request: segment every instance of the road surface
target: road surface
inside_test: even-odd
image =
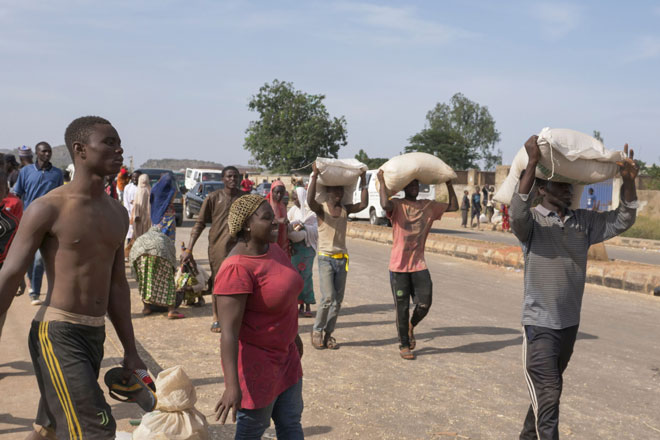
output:
[[[520,272],[430,253],[426,258],[434,281],[434,301],[430,313],[417,329],[417,360],[407,362],[399,358],[387,264],[390,250],[386,245],[359,240],[349,240],[351,262],[345,299],[335,335],[341,346],[338,351],[314,351],[309,342],[312,319],[300,317],[300,330],[306,349],[303,359],[305,408],[302,420],[307,439],[516,439],[529,402],[521,367],[521,344],[520,319],[522,276]],[[657,337],[660,299],[587,284],[583,307],[582,322],[574,354],[565,375],[560,428],[563,439],[590,440],[660,439],[660,344]],[[170,322],[161,315],[141,317],[138,295],[134,289],[132,305],[136,335],[144,358],[153,373],[181,363],[197,388],[197,409],[209,416],[223,389],[218,337],[210,333],[211,307],[182,309],[187,319]],[[0,345],[0,439],[24,439],[35,414],[38,393],[27,352],[26,334],[34,310],[25,297],[19,297],[10,311]],[[116,403],[112,407],[120,429],[130,431],[129,419],[141,416],[134,404]],[[121,349],[109,323],[103,372],[121,360]],[[234,425],[219,426],[210,418],[212,439],[233,439]],[[194,249],[199,262],[205,263],[206,233]],[[188,236],[190,221],[177,231],[177,245]]]

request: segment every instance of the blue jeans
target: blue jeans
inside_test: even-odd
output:
[[[335,259],[322,255],[318,255],[318,262],[321,299],[319,304],[313,329],[317,332],[325,331],[328,334],[332,334],[335,328],[337,319],[344,296],[347,273],[346,266],[347,262],[346,259]]]
[[[32,262],[28,268],[28,277],[30,281],[30,286],[33,293],[30,294],[31,297],[36,298],[40,296],[41,287],[44,273],[44,261],[41,254],[38,249]]]
[[[302,388],[302,377],[297,383],[284,391],[272,402],[267,407],[259,409],[242,409],[237,412],[237,420],[235,440],[260,440],[265,431],[270,425],[271,417],[275,424],[277,440],[293,440],[304,439],[301,423],[301,417],[303,409]]]

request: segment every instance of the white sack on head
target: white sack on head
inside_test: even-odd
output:
[[[158,376],[155,382],[157,391],[158,403],[155,410],[147,414],[143,417],[139,427],[133,433],[133,440],[209,440],[208,426],[205,416],[194,408],[197,399],[195,389],[192,383],[180,365],[162,371]]]
[[[419,152],[414,152],[397,156],[389,160],[378,169],[383,170],[385,183],[390,196],[399,192],[412,181],[417,179],[420,183],[430,185],[444,183],[457,177],[453,169],[438,157],[427,153]],[[380,185],[379,181],[376,181],[377,189]]]
[[[601,142],[590,136],[573,130],[544,128],[539,134],[538,144],[541,152],[541,157],[537,166],[535,176],[542,179],[574,184],[573,210],[579,208],[579,201],[584,185],[601,182],[617,176],[619,169],[616,162],[622,160],[626,157],[622,151],[611,151],[606,149]],[[514,157],[508,176],[494,196],[494,200],[506,204],[510,203],[521,173],[526,168],[528,161],[527,153],[524,147]]]
[[[342,201],[342,205],[353,204],[353,195],[358,183],[359,176],[369,168],[366,165],[356,159],[347,159],[317,158],[316,165],[319,172],[315,200],[319,203],[325,203],[327,200],[327,186],[342,186],[344,189],[344,195]]]

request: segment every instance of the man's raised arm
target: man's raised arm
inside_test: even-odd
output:
[[[368,201],[369,197],[366,172],[365,170],[360,177],[361,199],[360,204],[352,204],[347,206],[347,213],[357,213],[363,210],[368,207]]]
[[[318,215],[323,215],[323,209],[321,205],[315,200],[316,194],[316,189],[318,174],[319,172],[315,161],[312,165],[313,169],[313,172],[311,176],[307,194],[307,202],[310,208]]]

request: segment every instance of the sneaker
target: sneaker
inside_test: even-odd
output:
[[[43,304],[43,301],[38,298],[34,297],[33,297],[31,301],[31,305],[38,306]]]

